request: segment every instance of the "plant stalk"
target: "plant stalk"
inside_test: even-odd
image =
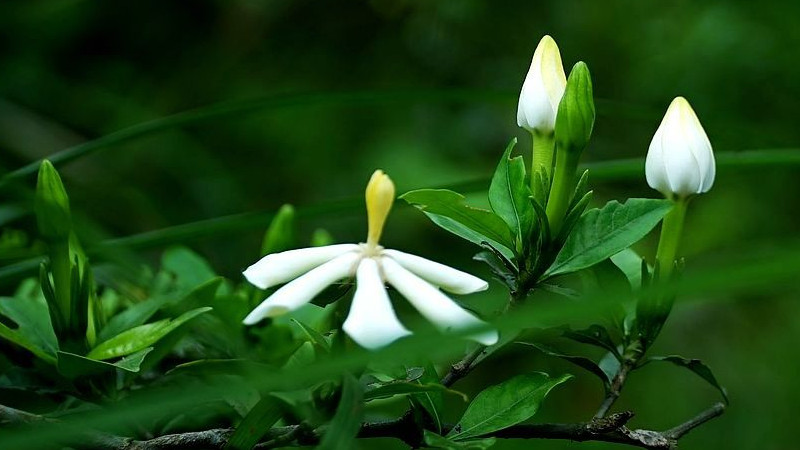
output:
[[[689,198],[682,197],[676,199],[672,210],[664,217],[661,228],[661,232],[656,257],[658,264],[658,270],[657,277],[661,280],[668,280],[672,273],[677,255],[689,201]]]
[[[577,169],[579,158],[579,153],[567,151],[564,149],[559,149],[556,153],[556,161],[553,181],[546,210],[552,237],[557,237],[562,225],[568,209],[575,186],[575,176]]]

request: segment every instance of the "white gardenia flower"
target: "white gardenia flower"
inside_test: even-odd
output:
[[[712,186],[715,178],[715,160],[711,144],[700,122],[692,108],[685,98],[677,97],[671,103],[651,142],[646,159],[646,178],[649,186],[659,191],[669,198],[676,196],[681,197],[707,192]]]
[[[254,309],[244,320],[245,325],[252,325],[265,318],[278,316],[294,310],[308,303],[329,285],[343,279],[356,277],[356,289],[350,310],[342,328],[357,344],[370,349],[382,347],[412,333],[399,322],[384,286],[387,281],[426,318],[443,331],[450,331],[486,327],[485,323],[450,299],[439,288],[457,294],[467,294],[487,289],[488,283],[471,275],[433,261],[396,250],[384,249],[378,242],[395,196],[394,185],[387,175],[378,169],[371,177],[366,190],[366,202],[368,217],[368,238],[365,244],[343,244],[293,250],[268,255],[246,269],[243,274],[248,281],[262,289],[286,283]],[[485,345],[492,345],[499,339],[496,330],[488,330],[469,337]]]
[[[548,134],[553,133],[559,104],[564,93],[567,81],[560,54],[557,44],[549,35],[545,35],[539,43],[534,53],[530,67],[522,87],[518,105],[517,120],[519,126],[528,130]]]

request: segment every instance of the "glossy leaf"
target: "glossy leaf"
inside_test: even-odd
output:
[[[616,201],[608,202],[603,208],[587,211],[576,224],[552,266],[547,271],[545,276],[552,276],[574,272],[594,265],[612,256],[641,239],[652,230],[672,207],[672,202],[667,200],[641,199],[630,199],[623,204]]]
[[[112,317],[105,326],[101,329],[98,339],[104,341],[125,331],[132,328],[143,324],[153,316],[157,311],[171,303],[196,302],[206,305],[211,303],[219,287],[224,280],[222,277],[216,277],[204,283],[203,283],[184,296],[178,296],[179,300],[171,295],[158,295],[130,307],[118,314]]]
[[[642,366],[653,361],[665,361],[687,369],[693,372],[719,391],[726,403],[729,403],[729,400],[726,389],[720,385],[710,368],[704,364],[701,360],[685,358],[678,355],[670,355],[668,356],[652,356],[648,358]]]
[[[461,440],[479,436],[509,427],[529,419],[537,412],[547,394],[556,386],[571,378],[571,375],[565,375],[555,378],[543,373],[531,373],[517,376],[497,385],[489,387],[477,395],[468,407],[458,424],[446,436],[451,439]]]
[[[517,247],[526,243],[527,238],[534,220],[534,212],[531,202],[531,195],[529,184],[526,180],[526,173],[525,162],[521,156],[511,158],[511,153],[517,141],[513,139],[507,147],[497,167],[491,182],[488,193],[489,202],[493,212],[505,222],[516,237]]]
[[[261,250],[261,256],[284,251],[294,247],[294,224],[295,210],[292,205],[284,204],[278,211],[272,220],[263,238]]]
[[[135,352],[152,345],[185,323],[199,315],[212,310],[209,306],[192,310],[185,313],[175,319],[165,319],[160,321],[139,326],[126,331],[101,343],[89,352],[88,357],[94,359],[108,359],[126,355]]]
[[[440,394],[447,393],[459,396],[465,401],[468,399],[466,395],[462,393],[448,388],[436,382],[420,383],[412,382],[404,380],[397,380],[373,386],[369,386],[364,395],[365,401],[381,398],[387,398],[397,395],[401,395],[425,393],[425,394],[436,393]]]
[[[47,304],[41,296],[35,295],[36,283],[30,282],[23,285],[13,297],[0,297],[0,315],[6,317],[0,323],[0,337],[28,350],[40,358],[51,363],[55,363],[55,356],[58,349],[58,343],[51,322]]]
[[[317,352],[324,354],[330,353],[331,346],[330,345],[323,335],[313,328],[296,319],[291,319],[303,332],[314,347]]]
[[[233,434],[230,438],[225,448],[232,450],[249,450],[253,448],[270,429],[281,417],[283,413],[283,402],[280,400],[270,395],[265,395],[252,408],[236,428]]]
[[[423,211],[427,215],[439,226],[469,241],[479,244],[484,241],[496,242],[510,249],[514,249],[514,240],[505,222],[501,218],[489,211],[469,206],[464,203],[465,198],[460,194],[449,190],[433,189],[422,189],[403,194],[400,198]],[[432,215],[445,218],[450,220],[436,220]],[[461,227],[454,227],[451,222],[457,223]],[[465,227],[470,232],[464,232]]]
[[[563,327],[563,336],[574,341],[596,346],[607,350],[612,353],[619,359],[622,359],[616,345],[605,327],[595,324],[584,330],[573,330],[568,327]]]
[[[533,347],[547,355],[560,358],[572,363],[590,372],[598,377],[607,391],[610,386],[611,378],[608,377],[606,372],[596,363],[592,360],[586,357],[577,355],[569,355],[561,352],[549,346],[542,344],[537,344],[525,342],[518,342],[521,344]]]
[[[139,372],[140,366],[145,358],[154,348],[148,347],[120,359],[119,361],[112,363],[89,358],[68,352],[58,351],[57,370],[64,376],[71,379],[86,376],[97,375],[103,373],[112,371],[118,368],[133,373]]]
[[[426,445],[431,448],[447,450],[485,450],[496,444],[496,438],[477,439],[464,441],[454,441],[427,430],[423,430],[423,440]]]
[[[348,374],[343,379],[341,396],[335,414],[323,436],[317,450],[349,450],[355,447],[355,439],[360,427],[364,413],[363,394],[361,386],[353,376]]]
[[[443,423],[442,413],[444,409],[444,399],[441,392],[433,391],[428,391],[420,393],[412,394],[410,398],[413,403],[424,410],[432,422],[436,432],[441,432]],[[430,384],[439,382],[439,376],[433,364],[429,362],[424,369],[420,377],[415,381],[420,384]]]

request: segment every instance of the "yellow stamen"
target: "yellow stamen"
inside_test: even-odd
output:
[[[381,170],[376,170],[373,174],[367,186],[365,195],[368,218],[368,235],[367,244],[371,247],[377,246],[387,217],[394,201],[395,195],[395,188],[393,183],[389,177]]]

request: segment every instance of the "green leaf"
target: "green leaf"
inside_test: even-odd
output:
[[[253,448],[270,429],[281,417],[283,413],[283,402],[280,400],[270,395],[265,395],[260,400],[248,413],[236,428],[233,434],[230,438],[225,448],[233,450],[249,450]]]
[[[290,319],[300,327],[303,332],[307,337],[309,342],[311,342],[317,352],[322,354],[326,354],[330,353],[331,347],[330,345],[323,335],[313,328],[296,319]]]
[[[545,277],[575,272],[601,262],[641,239],[654,228],[672,207],[672,202],[668,200],[640,199],[630,199],[623,204],[612,200],[602,208],[589,210],[579,220],[570,234],[552,266],[546,272]]]
[[[618,359],[622,359],[616,345],[605,327],[597,324],[593,324],[586,329],[580,330],[573,330],[567,326],[563,327],[563,336],[567,338],[578,342],[596,346],[607,350],[615,355]]]
[[[174,274],[178,285],[183,290],[188,291],[196,287],[213,279],[216,275],[207,261],[202,257],[193,251],[185,247],[178,246],[167,249],[162,256],[162,269]]]
[[[600,378],[607,392],[610,387],[611,378],[608,377],[606,372],[596,363],[590,359],[582,356],[565,354],[549,346],[542,344],[537,344],[525,342],[518,342],[518,343],[536,348],[538,350],[547,355],[560,358],[572,363],[590,372]]]
[[[490,185],[488,195],[491,208],[508,226],[515,235],[517,244],[515,248],[519,252],[521,245],[527,245],[528,238],[534,219],[534,212],[531,202],[531,194],[529,186],[525,179],[526,175],[525,162],[521,156],[511,158],[511,153],[517,141],[515,137],[508,145],[496,169]]]
[[[0,320],[0,337],[28,350],[41,359],[50,363],[55,363],[58,344],[51,322],[47,304],[40,295],[33,295],[36,283],[32,281],[28,283],[24,283],[23,287],[16,293],[15,297],[0,297],[0,314],[7,319]]]
[[[446,450],[485,450],[496,444],[496,438],[490,438],[470,440],[458,442],[449,439],[427,430],[423,430],[423,438],[424,442],[428,447]]]
[[[704,364],[700,359],[690,359],[677,355],[670,355],[668,356],[651,356],[641,365],[639,367],[654,361],[664,361],[672,363],[678,366],[683,367],[693,372],[719,391],[726,403],[729,403],[729,399],[725,388],[719,384],[710,368]]]
[[[514,249],[514,240],[507,225],[500,217],[489,211],[468,206],[464,203],[465,197],[451,190],[423,189],[405,193],[400,198],[423,211],[427,215],[439,226],[463,238],[479,245],[484,241],[495,242],[510,249]],[[460,227],[452,227],[452,222],[458,223]],[[434,220],[441,217],[449,220]],[[464,228],[470,231],[465,232]]]
[[[103,342],[91,350],[87,356],[93,359],[108,359],[133,353],[152,345],[185,323],[197,316],[213,309],[209,307],[204,307],[189,311],[174,319],[166,319],[156,322],[139,326],[123,332]]]
[[[107,340],[129,329],[143,324],[148,320],[160,309],[168,304],[176,302],[176,298],[171,295],[158,295],[136,304],[126,309],[120,313],[112,317],[102,329],[98,338],[101,342]],[[178,303],[186,301],[199,301],[200,303],[207,304],[211,302],[220,285],[225,280],[221,277],[216,277],[198,286],[187,295],[181,297]]]
[[[263,238],[261,250],[261,255],[265,255],[284,251],[293,248],[294,244],[294,223],[295,211],[293,205],[285,204],[278,211],[272,220]]]
[[[343,379],[341,396],[335,414],[322,438],[317,450],[349,450],[355,447],[355,439],[360,428],[364,412],[363,394],[361,386],[353,376],[348,374]]]
[[[139,372],[140,366],[144,359],[154,348],[148,347],[122,358],[118,361],[114,363],[87,358],[82,356],[67,352],[59,351],[58,356],[57,366],[59,373],[68,378],[72,379],[85,376],[96,375],[112,371],[118,368],[133,373]]]
[[[437,391],[427,391],[422,393],[412,394],[410,398],[412,402],[426,412],[433,424],[436,432],[441,432],[443,423],[441,414],[444,409],[444,399],[442,393]],[[420,384],[427,384],[438,383],[440,379],[433,364],[429,362],[425,367],[421,377],[415,381]]]
[[[611,261],[624,273],[634,291],[639,290],[642,286],[642,257],[638,255],[635,251],[629,248],[627,248],[610,257]]]
[[[536,373],[519,375],[495,386],[490,387],[478,394],[470,404],[459,422],[447,436],[451,439],[463,440],[472,437],[476,437],[512,426],[528,419],[537,412],[544,399],[553,388],[571,378],[568,374],[553,379],[545,373]]]
[[[436,382],[424,383],[419,383],[402,380],[395,380],[385,383],[381,383],[376,385],[369,385],[364,394],[364,400],[367,401],[382,398],[386,398],[399,395],[426,393],[447,393],[459,396],[466,402],[469,398],[463,393],[448,388]]]

